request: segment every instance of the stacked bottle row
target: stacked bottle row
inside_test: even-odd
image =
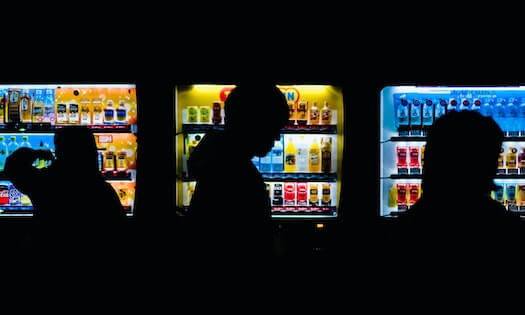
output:
[[[262,173],[323,173],[327,174],[336,172],[336,162],[334,158],[336,150],[335,136],[305,135],[296,134],[298,135],[281,135],[281,139],[274,142],[274,145],[270,152],[264,157],[255,157],[251,160],[258,170]],[[204,135],[202,134],[190,134],[186,139],[187,154],[185,161],[189,158],[196,147]]]
[[[318,107],[317,102],[313,102],[309,106],[309,101],[303,100],[301,101],[288,101],[289,112],[290,116],[288,123],[288,125],[329,125],[334,124],[334,116],[335,111],[331,109],[327,101],[324,102],[322,108]],[[182,112],[182,124],[207,124],[220,125],[224,124],[224,114],[223,103],[219,101],[215,101],[210,105],[200,105],[202,106],[192,105],[186,107]]]
[[[337,188],[336,183],[320,182],[266,182],[266,188],[270,198],[272,207],[272,211],[326,211],[335,206],[335,198],[333,198]],[[189,206],[195,189],[196,181],[182,183],[185,194],[183,201],[183,206]]]
[[[120,125],[136,123],[136,97],[134,88],[119,88],[57,87],[55,88],[0,88],[0,124],[11,123],[49,123],[53,125]]]
[[[421,185],[419,182],[398,182],[393,185],[389,191],[388,207],[391,208],[397,209],[397,211],[405,211],[417,202],[421,196],[422,192]]]
[[[504,183],[496,181],[495,186],[497,187],[491,193],[491,197],[495,200],[499,202],[506,207],[509,211],[525,210],[525,182],[510,182]]]
[[[399,132],[399,136],[416,135],[424,135],[433,122],[441,116],[454,111],[462,111],[467,110],[480,112],[483,116],[491,117],[496,121],[504,132],[506,136],[525,136],[525,92],[519,91],[450,91],[449,93],[443,94],[436,93],[434,94],[412,93],[394,94],[395,125]]]

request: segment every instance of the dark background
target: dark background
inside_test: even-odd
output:
[[[313,235],[324,242],[321,246],[334,246],[341,248],[371,244],[374,239],[381,236],[381,221],[378,217],[379,137],[379,92],[386,85],[519,85],[525,83],[525,70],[516,38],[506,31],[496,32],[467,23],[465,31],[440,19],[440,23],[424,23],[425,19],[397,19],[381,20],[383,16],[375,16],[365,22],[351,19],[357,13],[348,13],[345,20],[325,19],[328,23],[290,20],[289,26],[300,24],[309,26],[306,30],[278,26],[264,30],[231,28],[232,22],[224,24],[225,19],[212,18],[202,32],[197,26],[200,21],[184,21],[175,27],[162,15],[153,27],[138,22],[119,30],[103,25],[77,31],[58,29],[53,34],[61,39],[50,42],[43,37],[33,37],[27,49],[14,49],[6,39],[2,56],[0,83],[136,83],[139,106],[138,169],[134,242],[159,246],[159,251],[167,251],[184,237],[176,232],[180,220],[175,216],[173,200],[174,163],[173,141],[174,87],[179,84],[210,83],[227,83],[241,81],[307,84],[322,83],[342,86],[345,106],[345,146],[341,208],[341,221],[330,225],[320,234],[309,224],[292,227],[301,235]],[[1,220],[3,225],[17,231],[25,224],[19,220]]]

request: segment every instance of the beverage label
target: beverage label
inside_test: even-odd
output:
[[[108,152],[106,152],[104,160],[104,171],[114,171],[115,169],[114,157],[114,153],[110,151]]]
[[[67,113],[67,104],[57,104],[57,112],[56,110],[57,115],[56,120],[57,118],[57,123],[62,124],[64,124],[68,122]]]
[[[191,123],[197,123],[198,121],[198,110],[196,106],[190,106],[188,109],[188,122]]]
[[[296,155],[294,154],[288,153],[286,154],[285,155],[285,163],[290,166],[296,165]]]
[[[410,126],[412,127],[416,127],[421,125],[421,103],[418,99],[414,99],[410,107]]]
[[[210,107],[208,106],[201,106],[200,109],[200,122],[202,123],[206,123],[206,124],[210,123]]]
[[[317,206],[319,202],[318,189],[318,184],[310,184],[310,191],[309,189],[310,194],[309,203],[313,206]]]
[[[4,184],[0,185],[0,205],[8,205],[9,203],[9,190],[8,185],[2,185]]]
[[[432,100],[430,99],[426,99],[423,108],[423,125],[428,126],[432,125],[433,121],[434,105]]]
[[[411,147],[409,148],[410,154],[410,167],[413,168],[419,168],[419,148],[417,147]]]
[[[397,191],[397,204],[400,205],[407,205],[407,185],[405,184],[398,184],[396,185]]]
[[[409,187],[410,196],[410,200],[409,204],[412,205],[416,203],[418,201],[419,197],[419,184],[410,184]]]
[[[278,183],[275,183],[273,187],[273,192],[272,205],[277,206],[282,206],[283,204],[283,197],[282,184]]]
[[[8,190],[9,188],[9,205],[14,206],[22,205],[21,204],[22,193],[15,188],[14,185],[10,184]]]
[[[79,120],[79,105],[77,104],[71,103],[73,104],[69,104],[69,123],[74,124],[78,124]]]
[[[406,168],[407,166],[407,148],[405,147],[398,147],[396,148],[397,156],[397,167],[400,168]]]
[[[435,120],[444,115],[445,115],[447,106],[447,101],[444,99],[440,99],[439,102],[439,104],[436,104],[435,108],[434,119]]]
[[[308,192],[307,187],[307,183],[297,183],[297,205],[300,206],[307,206],[307,196]]]
[[[516,203],[516,185],[514,184],[507,184],[505,187],[505,201],[507,205]]]
[[[113,102],[110,100],[108,100],[106,108],[104,110],[104,124],[112,124],[114,121],[115,111],[113,107],[112,106]]]
[[[214,102],[213,105],[212,109],[213,111],[213,118],[212,118],[214,126],[215,125],[217,125],[221,124],[222,120],[221,110],[221,106],[220,102]]]
[[[295,204],[295,191],[296,191],[295,187],[295,183],[285,183],[284,190],[284,202],[286,206],[294,206]]]
[[[322,184],[322,201],[323,205],[330,205],[331,203],[331,185],[329,184]]]
[[[93,124],[95,125],[99,125],[103,124],[103,117],[102,102],[101,100],[96,98],[97,99],[93,99]]]

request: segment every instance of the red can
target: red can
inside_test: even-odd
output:
[[[8,205],[9,203],[9,194],[8,185],[0,185],[0,205]]]

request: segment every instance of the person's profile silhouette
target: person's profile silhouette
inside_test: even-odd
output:
[[[50,150],[34,150],[30,148],[19,148],[6,159],[5,174],[18,190],[30,197],[34,210],[34,249],[39,253],[51,253],[60,257],[82,255],[95,259],[112,252],[119,252],[121,244],[120,239],[125,218],[125,214],[117,194],[110,185],[105,181],[98,168],[96,141],[90,129],[83,127],[64,127],[57,130],[54,137],[55,149],[55,158]],[[33,166],[35,159],[51,160],[51,165],[40,169]]]
[[[280,132],[289,118],[288,106],[283,93],[274,85],[244,85],[240,84],[231,91],[224,103],[225,117],[224,131],[208,132],[193,151],[188,161],[189,174],[197,181],[190,207],[189,214],[193,229],[192,238],[194,250],[207,255],[219,255],[226,259],[262,257],[269,254],[272,234],[271,227],[271,213],[269,197],[262,176],[250,160],[255,156],[264,156],[271,150],[275,141],[280,139]]]
[[[400,233],[403,237],[400,243],[410,244],[412,253],[416,248],[425,250],[433,255],[440,254],[441,258],[456,255],[472,258],[481,253],[490,253],[501,250],[520,240],[520,220],[519,216],[506,210],[504,206],[491,198],[491,191],[495,186],[493,181],[497,172],[498,157],[504,137],[503,132],[493,119],[471,111],[451,112],[438,119],[431,128],[427,141],[423,168],[422,195],[418,202],[400,217]]]

